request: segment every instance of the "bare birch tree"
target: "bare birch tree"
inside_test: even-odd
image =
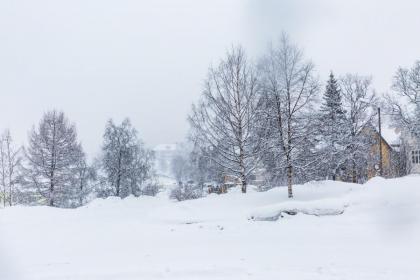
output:
[[[403,68],[398,69],[395,75],[392,87],[394,94],[386,96],[389,113],[393,116],[394,126],[404,128],[408,131],[415,134],[420,135],[420,61],[416,61],[411,69]]]
[[[260,156],[263,139],[255,137],[258,123],[259,106],[259,88],[254,68],[247,60],[244,50],[240,46],[232,49],[227,54],[226,58],[220,62],[218,66],[210,68],[201,100],[193,106],[189,121],[192,127],[193,133],[200,143],[204,143],[205,148],[211,148],[214,152],[212,160],[232,175],[237,176],[241,181],[243,194],[247,189],[247,178],[257,166]]]
[[[20,154],[20,148],[15,148],[13,145],[13,141],[9,130],[5,130],[1,137],[0,142],[0,177],[0,182],[2,186],[2,191],[3,205],[6,206],[6,202],[10,206],[12,206],[14,198],[15,190],[15,186],[18,180],[19,176],[17,168],[20,163],[21,159]]]
[[[273,155],[278,171],[282,172],[285,168],[287,175],[288,194],[289,198],[293,198],[293,192],[292,188],[294,173],[294,169],[298,168],[298,158],[300,151],[304,149],[307,144],[307,135],[311,133],[311,129],[312,125],[310,115],[311,105],[318,91],[319,87],[318,81],[314,76],[314,66],[311,62],[305,61],[301,50],[291,43],[287,35],[283,34],[277,46],[270,46],[266,55],[261,59],[260,66],[263,84],[265,105],[265,113],[270,125],[270,144]]]

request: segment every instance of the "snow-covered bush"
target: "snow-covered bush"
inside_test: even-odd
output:
[[[141,195],[152,196],[156,196],[160,190],[160,186],[157,181],[153,180],[149,180],[143,184],[143,186],[141,190]]]
[[[197,185],[191,184],[185,184],[179,183],[178,186],[171,191],[170,196],[171,199],[175,199],[179,201],[195,199],[197,199],[203,196],[203,192],[202,188],[195,186]]]

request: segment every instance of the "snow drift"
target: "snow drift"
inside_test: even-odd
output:
[[[176,202],[163,195],[155,197],[97,199],[88,205],[78,209],[61,209],[45,207],[27,207],[19,206],[0,210],[0,279],[221,279],[409,279],[420,279],[418,260],[420,256],[420,176],[410,176],[403,178],[388,180],[376,178],[363,185],[327,181],[323,182],[313,182],[294,187],[295,199],[288,200],[286,188],[275,188],[265,192],[257,192],[252,189],[245,195],[236,190],[224,195],[210,195],[201,199],[181,202]]]

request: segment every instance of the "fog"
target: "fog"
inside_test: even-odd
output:
[[[25,144],[29,129],[36,124],[44,112],[51,109],[63,110],[71,121],[76,123],[80,139],[91,157],[99,151],[105,122],[110,118],[120,121],[125,117],[129,117],[148,146],[182,141],[188,131],[187,115],[193,102],[199,98],[203,80],[209,65],[217,63],[231,45],[242,44],[252,58],[257,58],[265,49],[269,41],[274,40],[284,31],[305,51],[306,56],[315,63],[320,78],[323,82],[332,69],[338,76],[350,72],[372,75],[375,87],[380,94],[388,90],[393,74],[398,66],[411,66],[415,59],[420,59],[420,38],[418,34],[420,4],[416,1],[378,1],[291,0],[287,1],[229,0],[196,1],[192,0],[118,1],[90,0],[55,1],[2,0],[0,6],[0,129],[9,128],[18,144]]]

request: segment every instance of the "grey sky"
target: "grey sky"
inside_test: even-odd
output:
[[[119,121],[124,117],[129,117],[149,146],[183,140],[188,128],[186,118],[191,104],[200,94],[202,82],[210,63],[216,63],[230,45],[241,43],[253,57],[258,56],[270,40],[275,40],[283,30],[289,33],[292,39],[304,48],[306,56],[316,64],[321,79],[325,80],[330,69],[339,74],[354,72],[372,75],[378,92],[387,90],[394,71],[400,65],[409,66],[420,57],[420,39],[418,32],[420,22],[418,1],[306,0],[156,0],[152,1],[70,0],[66,1],[46,0],[1,0],[0,8],[0,130],[9,127],[18,143],[25,143],[29,129],[38,121],[44,111],[54,108],[64,110],[69,118],[77,124],[79,135],[88,153],[93,156],[99,149],[106,119],[113,118]]]

